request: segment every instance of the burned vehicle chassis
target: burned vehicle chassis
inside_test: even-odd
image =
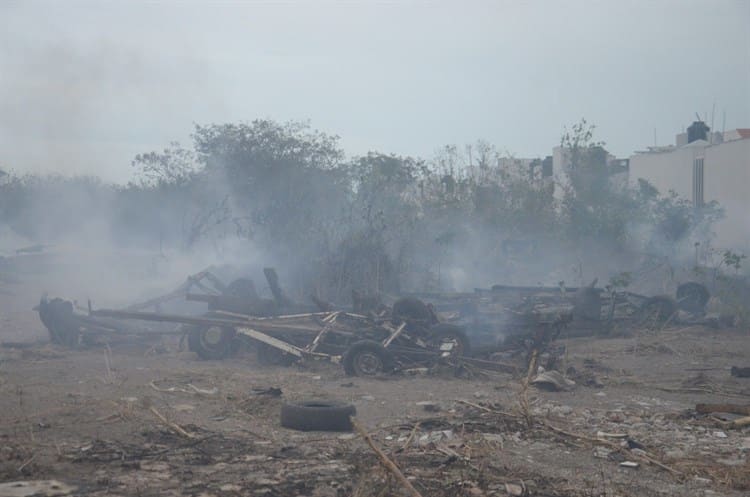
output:
[[[203,359],[216,360],[228,358],[245,344],[255,348],[259,361],[269,364],[290,364],[300,360],[325,360],[341,364],[348,375],[364,376],[377,374],[414,365],[421,365],[459,357],[469,352],[469,341],[459,326],[439,323],[429,326],[423,323],[402,321],[396,326],[387,319],[381,319],[340,311],[318,312],[269,317],[258,317],[220,310],[211,311],[208,315],[199,317],[127,310],[89,310],[88,314],[75,313],[72,303],[58,299],[48,300],[44,298],[38,306],[40,317],[50,332],[52,340],[70,347],[101,334],[148,336],[169,334],[186,336],[190,349]],[[136,327],[118,325],[132,320],[181,325],[178,329],[171,331],[137,331]]]

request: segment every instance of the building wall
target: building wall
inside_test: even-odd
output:
[[[631,184],[636,184],[639,178],[646,179],[663,193],[673,190],[685,199],[693,200],[693,165],[696,158],[704,158],[703,191],[704,202],[716,201],[725,209],[725,218],[715,225],[717,237],[714,244],[719,247],[742,251],[750,255],[750,139],[741,139],[708,146],[706,142],[694,142],[686,146],[662,152],[639,153],[631,157],[629,175]]]
[[[674,191],[684,198],[692,200],[693,187],[692,182],[694,159],[703,155],[704,147],[690,145],[663,152],[638,153],[630,157],[629,175],[631,183],[635,185],[639,178],[646,179],[662,193],[667,194],[670,190]]]
[[[704,198],[706,202],[716,200],[725,210],[726,217],[716,225],[717,240],[715,244],[720,247],[743,251],[750,256],[750,139],[742,139],[705,148],[704,167]]]

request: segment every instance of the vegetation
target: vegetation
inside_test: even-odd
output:
[[[174,142],[162,151],[139,154],[133,161],[138,180],[126,186],[106,185],[93,178],[14,176],[0,185],[0,223],[30,240],[48,243],[69,236],[82,236],[81,228],[98,228],[97,237],[107,236],[119,246],[182,250],[225,250],[228,244],[246,244],[271,262],[285,266],[290,285],[302,292],[316,292],[331,300],[346,300],[352,289],[370,292],[396,292],[408,288],[427,290],[460,286],[462,277],[480,274],[485,278],[500,278],[518,256],[531,264],[555,253],[596,248],[607,255],[633,251],[666,251],[710,240],[710,225],[722,212],[713,204],[696,213],[687,201],[669,192],[665,196],[645,181],[634,187],[618,180],[609,166],[603,143],[594,141],[594,128],[583,120],[564,132],[560,145],[568,167],[555,178],[542,174],[538,162],[530,164],[501,153],[492,145],[481,141],[462,149],[448,145],[429,160],[373,152],[357,157],[345,157],[337,137],[315,130],[304,123],[257,120],[249,123],[197,125],[188,149]]]

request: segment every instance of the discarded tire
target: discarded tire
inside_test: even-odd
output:
[[[50,300],[42,299],[39,305],[39,313],[40,319],[47,329],[49,333],[52,343],[63,345],[74,348],[78,345],[80,332],[79,331],[80,323],[77,323],[73,310],[74,310],[72,302],[57,298]]]
[[[452,343],[453,347],[450,351],[450,355],[454,357],[460,357],[469,356],[471,352],[470,340],[466,335],[462,327],[451,324],[441,323],[430,328],[430,345],[439,351],[442,345],[448,343]]]
[[[356,409],[353,405],[324,400],[310,400],[299,402],[283,404],[281,410],[281,426],[287,428],[303,431],[352,431],[352,425],[350,417],[356,415]]]
[[[689,282],[679,285],[676,291],[676,298],[679,309],[695,314],[703,313],[710,298],[710,294],[707,288],[702,284],[695,282]]]
[[[234,350],[234,343],[235,331],[231,328],[213,326],[209,327],[205,326],[203,327],[190,327],[188,330],[188,348],[197,354],[201,359],[208,360],[218,360],[230,357]]]
[[[437,322],[434,311],[424,302],[416,298],[409,297],[405,297],[396,301],[393,305],[392,310],[392,316],[398,320],[409,321],[418,321],[430,324]]]
[[[393,366],[393,360],[391,355],[380,343],[370,340],[362,340],[355,343],[346,350],[342,358],[342,364],[346,374],[352,376],[373,376],[383,372],[389,371]]]

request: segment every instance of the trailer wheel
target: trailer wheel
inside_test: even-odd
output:
[[[676,294],[677,304],[680,309],[694,314],[703,313],[710,298],[710,294],[706,286],[696,282],[688,282],[682,284],[677,287]]]
[[[188,332],[188,346],[189,350],[196,352],[201,359],[208,360],[217,360],[224,359],[231,356],[234,350],[234,344],[233,344],[235,333],[232,328],[213,326],[205,326],[203,327],[192,327]]]
[[[373,376],[383,372],[388,371],[393,368],[393,360],[391,355],[380,343],[370,340],[362,340],[355,343],[344,352],[342,362],[345,373],[350,376]]]
[[[469,356],[471,352],[470,340],[466,335],[462,327],[456,325],[441,323],[430,328],[430,336],[429,341],[431,346],[440,351],[443,344],[448,343],[452,343],[453,347],[450,352],[451,357],[460,357]]]
[[[356,409],[354,405],[324,400],[311,400],[284,404],[281,409],[281,426],[287,428],[303,431],[352,431],[352,425],[350,417],[356,415]]]

